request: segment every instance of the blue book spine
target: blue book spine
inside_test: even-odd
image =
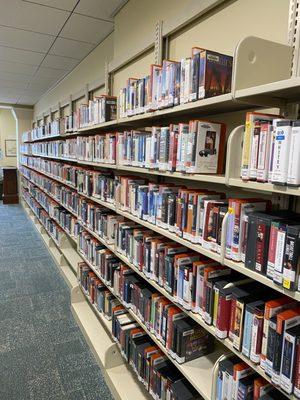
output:
[[[142,211],[143,217],[146,215],[148,215],[148,206],[147,197],[147,193],[146,191],[142,193]]]
[[[183,289],[184,273],[184,269],[179,268],[177,287],[177,296],[178,300],[181,299],[183,299]]]
[[[243,354],[248,357],[250,357],[251,341],[252,326],[253,320],[253,313],[252,313],[248,310],[246,310],[244,324],[244,331],[242,349],[242,354]]]
[[[217,381],[216,399],[217,400],[222,400],[222,388],[223,382],[222,377],[218,376]]]

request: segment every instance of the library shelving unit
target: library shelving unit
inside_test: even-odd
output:
[[[50,253],[58,266],[60,271],[65,279],[65,280],[70,288],[71,289],[77,286],[76,274],[78,262],[81,260],[74,248],[73,244],[72,244],[67,235],[64,235],[59,243],[56,242],[46,230],[41,222],[35,214],[28,203],[23,199],[22,204],[28,216],[41,236]]]
[[[292,47],[253,37],[248,37],[241,41],[237,47],[234,56],[232,93],[181,105],[171,108],[114,120],[97,125],[80,128],[75,132],[54,137],[46,137],[33,141],[60,139],[68,136],[93,135],[100,131],[106,132],[149,126],[157,122],[168,123],[194,117],[202,118],[217,115],[220,120],[220,115],[263,107],[275,107],[285,110],[289,103],[300,101],[300,78],[290,78]],[[79,252],[79,246],[66,234],[60,246],[54,242],[42,226],[27,204],[23,202],[24,206],[59,265],[66,271],[67,267],[73,271],[71,300],[73,313],[103,371],[104,375],[115,398],[133,400],[151,397],[138,381],[122,358],[118,346],[113,340],[111,334],[111,323],[90,303],[88,295],[81,287],[75,277],[78,262],[84,260],[102,281],[102,277],[92,264]],[[227,142],[225,175],[194,175],[175,172],[171,173],[117,164],[113,165],[60,157],[27,154],[27,156],[53,159],[68,163],[126,172],[149,175],[186,182],[198,183],[202,185],[220,185],[228,194],[243,191],[255,192],[269,199],[273,194],[282,195],[300,196],[300,188],[295,188],[264,183],[242,181],[240,177],[241,151],[244,128],[242,122],[231,130]],[[172,360],[178,368],[204,399],[215,399],[215,385],[218,361],[230,353],[236,354],[260,375],[270,382],[269,378],[260,367],[236,350],[229,339],[218,340],[215,352],[209,355],[181,365]],[[114,204],[77,192],[82,196],[110,209],[123,216],[166,237],[237,271],[300,302],[300,292],[291,292],[276,285],[268,278],[246,268],[243,263],[225,259],[225,236],[227,217],[223,218],[221,252],[217,253],[179,237],[175,234],[141,219],[119,208]],[[174,298],[163,288],[146,276],[111,244],[107,244],[103,238],[79,221],[83,228],[114,253],[128,266],[158,291],[178,306],[189,316],[217,338],[215,327],[206,324],[200,315],[186,310],[175,302]],[[57,182],[77,190],[73,185],[59,178],[29,166],[24,161],[24,167],[37,172]],[[129,313],[145,330],[162,351],[167,352],[159,341],[129,308]],[[294,399],[294,396],[285,394],[287,398]],[[115,294],[112,288],[107,285],[108,289]]]

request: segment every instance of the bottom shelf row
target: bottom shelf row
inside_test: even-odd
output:
[[[166,348],[163,344],[163,334],[159,337],[143,324],[129,306],[125,304],[119,296],[115,296],[111,288],[107,287],[91,268],[84,262],[79,264],[79,281],[83,294],[101,320],[111,332],[113,340],[117,342],[123,357],[130,366],[154,399],[187,400],[201,399],[232,400],[257,400],[286,399],[285,395],[280,392],[271,384],[233,354],[228,353],[224,347],[207,342],[207,338],[201,330],[190,336],[188,330],[184,330],[184,316],[177,314],[177,318],[174,322],[173,337],[173,347],[168,352],[169,357],[166,356]],[[203,355],[183,364],[179,364],[176,360],[176,355],[180,350],[190,354],[198,354],[202,350]],[[163,323],[159,328],[162,334],[167,327],[167,323]],[[184,375],[188,375],[188,381]]]

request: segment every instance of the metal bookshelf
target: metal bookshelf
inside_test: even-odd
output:
[[[236,48],[234,57],[233,84],[231,93],[225,95],[184,104],[170,108],[122,118],[96,125],[80,128],[69,136],[88,134],[93,135],[100,131],[109,132],[127,128],[138,127],[190,118],[201,118],[263,107],[276,107],[286,111],[291,103],[300,102],[300,77],[291,77],[291,67],[292,47],[253,37],[249,37],[242,40]],[[106,379],[115,397],[122,399],[148,398],[148,394],[144,392],[137,381],[120,358],[116,344],[112,342],[109,332],[110,324],[106,319],[88,304],[89,299],[76,284],[72,290],[72,311],[95,355],[99,363],[103,368]],[[60,160],[87,166],[152,175],[210,184],[220,184],[229,190],[251,191],[268,196],[274,194],[300,196],[300,188],[247,181],[242,181],[239,175],[240,167],[243,126],[238,126],[231,131],[228,139],[225,175],[193,175],[178,173],[162,172],[145,168],[99,163],[55,157],[33,155],[37,157]],[[248,269],[241,263],[226,259],[224,255],[224,237],[220,254],[208,250],[197,244],[192,243],[162,228],[140,219],[110,203],[102,201],[98,198],[79,193],[93,201],[112,210],[125,217],[213,259],[281,293],[300,301],[300,292],[290,292],[276,285],[268,278]],[[228,350],[236,354],[262,376],[269,381],[263,370],[235,349],[229,339],[225,339],[213,354],[182,365],[176,364],[178,368],[205,399],[213,399],[216,361]],[[161,293],[177,305],[215,337],[215,328],[205,323],[201,316],[183,308],[174,301],[173,297],[155,282],[148,278],[112,245],[107,244],[104,239],[84,225],[86,230],[112,251],[126,264]],[[61,249],[64,259],[72,263],[74,268],[82,257],[74,248]],[[56,181],[76,189],[67,182],[41,171],[36,171]],[[51,251],[54,242],[46,238],[43,229],[39,229]],[[158,339],[152,333],[148,332],[155,342],[165,351]],[[129,309],[130,314],[148,331],[135,314]],[[53,254],[56,260],[60,259],[56,249]],[[284,394],[288,399],[296,399],[293,395]],[[83,257],[89,266],[99,275],[93,266]],[[54,137],[41,139],[51,141]],[[31,216],[37,224],[36,217]],[[66,135],[58,136],[63,139]],[[24,165],[33,170],[37,169]],[[222,223],[226,224],[226,217]],[[281,62],[277,62],[280,57]]]
[[[270,379],[260,367],[252,362],[240,352],[234,348],[232,343],[228,338],[223,340],[217,336],[215,327],[206,323],[200,315],[186,309],[175,301],[172,295],[154,281],[146,277],[143,272],[130,262],[127,257],[119,253],[115,246],[107,243],[104,239],[84,224],[81,223],[83,229],[87,231],[110,250],[122,261],[157,290],[180,308],[190,317],[203,327],[219,341],[222,346],[217,348],[217,350],[214,354],[213,359],[217,362],[221,354],[225,354],[229,351],[237,355],[263,377],[271,383]],[[300,293],[288,291],[276,285],[266,277],[245,268],[244,264],[225,259],[221,260],[214,258],[225,265],[253,279],[257,280],[266,285],[299,301],[300,301]],[[198,364],[189,365],[185,370],[186,364],[181,365],[174,363],[188,379],[204,398],[210,399],[212,397],[208,397],[213,389],[211,386],[210,392],[205,391],[201,386],[202,380],[200,383],[194,379],[190,379],[193,375],[188,374],[188,370],[194,371]],[[65,254],[65,258],[73,261],[74,269],[79,261],[84,260],[104,283],[105,283],[95,268],[84,256],[80,251],[73,248],[72,250],[67,250],[67,254]],[[132,310],[129,310],[130,313],[150,335],[153,340],[161,345],[157,338],[147,330],[142,322],[133,314]],[[104,206],[109,206],[114,211],[119,212],[115,206],[95,198],[91,199]],[[109,324],[103,315],[101,315],[100,322],[106,326],[106,331]],[[216,364],[210,365],[211,374],[215,373]],[[136,222],[141,223],[146,222],[134,217]],[[207,361],[202,361],[199,365],[203,363],[208,367]],[[131,214],[124,212],[125,217],[131,216]],[[166,232],[165,230],[159,228],[159,233]],[[171,236],[173,240],[181,238],[176,237]],[[108,287],[114,295],[112,288]],[[182,239],[185,245],[187,241]],[[286,396],[293,399],[293,396]],[[195,371],[196,375],[200,371]],[[203,252],[198,249],[195,251]]]

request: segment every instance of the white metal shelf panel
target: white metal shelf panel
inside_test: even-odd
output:
[[[237,90],[235,94],[235,99],[242,101],[247,100],[248,102],[252,102],[259,103],[259,99],[265,98],[266,102],[271,99],[277,101],[279,106],[283,104],[283,102],[300,100],[300,77],[293,77],[291,78],[282,80],[251,87],[244,89]]]
[[[271,183],[263,183],[252,181],[244,181],[240,178],[229,178],[229,186],[233,186],[241,188],[245,190],[253,190],[257,192],[267,192],[283,194],[287,195],[300,196],[300,187],[284,186],[279,185],[275,185]]]

